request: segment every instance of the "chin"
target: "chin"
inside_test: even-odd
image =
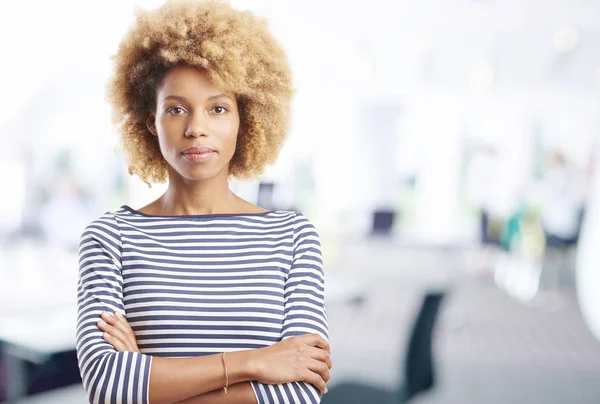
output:
[[[189,181],[204,181],[213,179],[216,177],[218,177],[221,172],[221,170],[205,167],[198,167],[193,170],[177,170],[178,174],[183,178]]]
[[[190,173],[186,173],[183,175],[180,174],[185,180],[190,181],[199,181],[199,182],[203,181],[210,180],[216,177],[216,175],[209,173],[193,173],[195,174]]]

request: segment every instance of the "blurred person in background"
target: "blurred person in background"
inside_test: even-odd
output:
[[[573,275],[574,268],[569,249],[577,245],[584,211],[587,188],[586,174],[567,159],[566,155],[559,150],[552,153],[550,166],[540,182],[535,188],[534,199],[538,203],[540,211],[540,221],[546,238],[545,266],[548,267],[542,280],[548,286],[554,288],[558,287],[565,282],[574,282]]]
[[[584,207],[585,189],[584,174],[568,161],[564,153],[558,151],[552,154],[551,166],[544,176],[539,186],[541,214],[541,220],[546,236],[548,246],[562,246],[576,243],[578,236]]]
[[[267,163],[275,162],[287,131],[290,104],[293,92],[286,55],[262,21],[249,12],[239,12],[223,1],[170,1],[156,10],[139,12],[134,26],[124,38],[115,57],[116,71],[109,85],[109,95],[131,172],[147,183],[168,181],[167,191],[155,201],[137,210],[125,205],[91,222],[81,237],[78,294],[77,352],[80,370],[90,402],[155,403],[267,403],[278,399],[296,403],[316,403],[326,390],[331,364],[324,300],[324,278],[319,237],[313,225],[299,212],[269,211],[245,201],[229,190],[230,177],[247,178],[259,175]]]
[[[471,207],[475,209],[478,215],[479,244],[480,248],[478,252],[473,270],[477,273],[488,273],[492,268],[492,254],[494,247],[497,243],[490,235],[491,231],[490,226],[491,221],[497,219],[500,215],[498,205],[497,193],[495,191],[498,187],[499,166],[498,157],[498,149],[492,145],[482,145],[477,147],[467,164],[466,173],[467,199]]]

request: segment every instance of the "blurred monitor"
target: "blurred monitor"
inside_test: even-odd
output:
[[[396,212],[392,210],[376,210],[373,214],[372,231],[371,229],[372,234],[377,235],[383,235],[387,236],[391,235],[392,230],[396,214]]]
[[[267,182],[261,181],[259,184],[257,200],[257,205],[265,209],[271,210],[275,208],[274,200],[275,184],[272,182]]]

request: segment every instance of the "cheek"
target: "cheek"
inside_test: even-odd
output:
[[[222,137],[224,141],[230,149],[235,149],[237,141],[239,128],[239,123],[235,122],[229,122],[228,124],[223,126],[222,131],[223,137]]]
[[[239,125],[236,125],[233,129],[231,133],[231,135],[232,141],[234,145],[237,143],[239,130]]]
[[[175,146],[176,141],[175,140],[185,129],[185,124],[176,122],[166,122],[166,120],[158,122],[157,129],[158,137],[160,146],[162,150],[166,150]]]
[[[161,152],[163,155],[164,156],[168,153],[169,147],[169,143],[165,138],[164,136],[159,135],[158,138],[159,145]]]
[[[173,164],[175,158],[178,151],[177,143],[170,138],[167,133],[159,132],[158,141],[160,152],[164,159]]]

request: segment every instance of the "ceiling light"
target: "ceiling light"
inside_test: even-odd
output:
[[[579,41],[579,36],[577,30],[572,27],[564,27],[557,30],[554,35],[553,40],[554,45],[556,49],[560,52],[569,52],[575,48]]]
[[[471,75],[470,84],[475,90],[482,91],[489,90],[492,86],[494,82],[495,74],[495,69],[491,62],[483,62],[475,66],[473,70]]]

